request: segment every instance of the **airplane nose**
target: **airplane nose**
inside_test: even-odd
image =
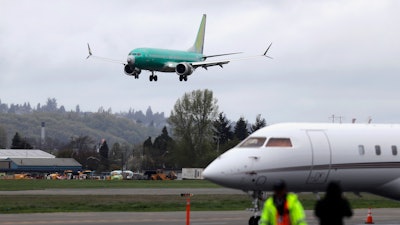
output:
[[[215,171],[211,170],[213,169],[209,167],[211,166],[207,166],[203,171],[202,173],[203,177],[207,180],[211,180],[214,176],[215,178]]]
[[[130,65],[133,65],[135,62],[135,57],[133,55],[129,55],[127,59],[127,63]]]
[[[231,167],[229,160],[224,160],[220,158],[218,158],[212,162],[204,169],[202,174],[204,179],[225,187],[234,188],[238,186],[238,180],[240,180],[240,175],[236,174],[232,171]]]
[[[218,183],[223,173],[222,168],[221,169],[219,164],[215,161],[210,164],[203,170],[202,174],[205,179],[213,182]]]

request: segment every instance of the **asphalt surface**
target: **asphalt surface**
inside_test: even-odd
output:
[[[180,212],[145,212],[147,213],[130,212],[78,213],[48,213],[26,214],[0,214],[0,225],[62,225],[83,224],[87,225],[102,224],[136,225],[134,224],[153,225],[169,225],[186,224],[186,211]],[[247,225],[252,212],[242,211],[221,211],[191,212],[190,217],[190,225]],[[399,209],[373,209],[372,214],[374,224],[390,225],[400,224],[400,218]],[[367,209],[358,209],[354,211],[354,216],[350,219],[345,220],[345,225],[359,225],[364,224],[367,214]],[[313,211],[306,211],[307,215],[307,221],[309,225],[317,225],[319,221],[312,215]]]
[[[184,210],[179,212],[99,212],[77,213],[45,213],[23,214],[0,214],[0,225],[39,225],[43,224],[50,225],[61,225],[82,224],[86,225],[99,224],[118,224],[123,225],[128,224],[161,225],[159,224],[167,225],[186,224],[186,213]],[[140,189],[136,188],[128,189],[52,189],[38,190],[16,191],[0,191],[0,195],[178,195],[182,193],[203,194],[246,194],[239,190],[224,188],[174,188],[168,189],[146,188]],[[241,211],[212,211],[191,212],[190,217],[190,225],[247,225],[252,213],[248,211],[243,210]],[[400,224],[400,210],[396,208],[391,209],[372,209],[373,222],[376,224],[389,225]],[[355,225],[362,224],[366,221],[368,209],[356,209],[352,218],[345,220],[345,225]],[[307,215],[307,221],[309,225],[317,225],[318,221],[313,215],[313,211],[306,211]]]

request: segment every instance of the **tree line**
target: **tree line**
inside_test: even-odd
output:
[[[185,167],[204,167],[219,155],[238,144],[250,134],[267,125],[265,119],[259,115],[255,118],[255,122],[251,124],[242,116],[238,120],[233,122],[227,118],[226,114],[218,109],[217,99],[213,95],[212,90],[196,90],[185,94],[177,100],[165,125],[158,130],[159,134],[144,136],[140,142],[118,141],[113,141],[110,148],[108,139],[97,141],[88,135],[73,136],[57,150],[56,157],[72,157],[82,164],[84,168],[100,171],[107,171],[115,169],[122,169],[141,170],[166,168],[177,169]],[[14,143],[15,134],[13,140],[13,146],[27,146],[32,145],[18,135],[20,142],[26,142],[19,145]],[[104,124],[96,129],[109,129],[110,124]],[[2,130],[0,124],[0,144]]]
[[[2,103],[0,98],[0,114],[16,114],[20,115],[25,114],[30,114],[39,112],[48,113],[58,113],[62,114],[69,113],[87,114],[93,112],[85,112],[80,109],[80,104],[76,105],[75,110],[67,111],[63,105],[60,106],[55,98],[48,98],[46,103],[42,106],[39,102],[34,108],[28,101],[22,104],[18,104],[10,103],[12,104]],[[97,109],[97,113],[104,114],[104,113],[113,114],[125,118],[130,119],[138,123],[142,124],[162,128],[166,123],[166,118],[163,112],[153,112],[150,106],[145,111],[139,110],[135,111],[132,107],[126,112],[113,113],[112,108],[105,109],[102,105]]]

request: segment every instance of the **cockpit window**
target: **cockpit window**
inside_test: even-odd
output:
[[[265,144],[266,138],[267,137],[251,137],[249,138],[242,143],[239,147],[259,147],[263,146],[264,142]]]
[[[291,138],[270,138],[267,143],[266,146],[267,147],[292,147],[292,143],[290,139]]]

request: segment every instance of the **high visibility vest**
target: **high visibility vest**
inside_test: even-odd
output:
[[[284,211],[285,211],[284,215],[279,215],[277,209],[274,204],[272,196],[265,202],[263,210],[261,216],[259,224],[262,225],[307,225],[305,219],[305,215],[304,210],[296,194],[292,193],[288,193],[286,197],[286,203],[285,201]]]
[[[285,200],[284,205],[283,215],[281,215],[278,213],[276,213],[276,217],[277,225],[291,225],[289,213],[288,206],[288,201],[286,201]]]

